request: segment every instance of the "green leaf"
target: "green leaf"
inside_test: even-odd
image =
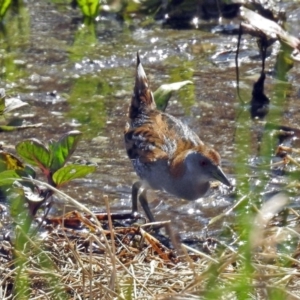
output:
[[[72,164],[64,167],[58,170],[54,173],[52,178],[54,182],[57,186],[60,186],[74,179],[81,178],[95,171],[96,167],[95,166],[75,165]]]
[[[18,172],[17,170],[5,170],[7,171],[0,172],[0,186],[8,185],[12,185],[15,180],[21,178],[23,174]]]
[[[27,166],[26,165],[25,169],[17,169],[13,170],[13,169],[0,172],[0,186],[11,185],[17,180],[15,179],[20,179],[23,177],[33,177],[35,176],[35,172],[33,175],[34,170]],[[22,182],[22,185],[26,185],[31,186],[33,185],[29,182]]]
[[[0,132],[8,132],[13,131],[18,129],[18,126],[14,126],[0,125]],[[1,117],[1,112],[0,115]]]
[[[86,17],[93,18],[97,17],[97,16],[99,12],[99,0],[77,0],[77,2],[82,12]]]
[[[176,91],[177,91],[183,87],[183,86],[192,84],[194,83],[188,80],[186,81],[177,82],[169,84],[164,84],[159,87],[154,93],[154,98],[158,109],[164,111],[166,108],[168,104],[168,102],[171,97],[173,92]]]
[[[51,171],[54,172],[64,166],[66,162],[76,149],[77,145],[82,134],[81,132],[77,131],[71,131],[66,134],[59,139],[61,140],[57,141],[58,142],[53,141],[49,143],[49,147],[52,155]]]
[[[25,140],[21,142],[16,145],[16,150],[19,156],[21,156],[27,163],[38,166],[43,172],[47,174],[51,164],[51,157],[49,149],[41,142],[38,140],[33,138],[31,139]]]
[[[0,21],[3,18],[6,12],[12,1],[13,0],[1,0],[0,3]]]

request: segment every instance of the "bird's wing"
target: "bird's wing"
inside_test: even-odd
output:
[[[139,159],[143,163],[148,163],[163,159],[168,159],[168,154],[164,146],[164,141],[161,136],[159,132],[154,130],[147,124],[142,125],[136,128],[129,128],[125,129],[124,137],[125,141],[125,145],[129,159]]]
[[[162,118],[162,120],[166,125],[167,123],[167,130],[169,131],[169,135],[174,136],[179,143],[183,142],[190,145],[190,147],[194,147],[196,146],[203,145],[203,143],[197,134],[190,128],[180,120],[166,113],[162,113],[164,114],[161,114]]]
[[[191,149],[198,146],[202,146],[204,144],[197,135],[186,125],[176,118],[168,114],[153,110],[143,121],[137,120],[133,121],[125,130],[125,143],[128,156],[132,159],[136,159],[138,158],[143,162],[151,162],[162,159],[171,160],[177,155],[183,151]]]

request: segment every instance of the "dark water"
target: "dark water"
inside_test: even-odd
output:
[[[56,139],[69,130],[77,129],[83,132],[83,138],[73,158],[98,163],[97,172],[83,180],[77,180],[63,190],[95,211],[104,210],[103,194],[108,195],[113,211],[128,210],[131,206],[130,193],[132,184],[137,178],[126,155],[123,143],[123,131],[134,80],[136,51],[140,51],[141,58],[153,91],[162,84],[191,79],[194,84],[186,87],[174,94],[166,111],[183,120],[197,132],[205,143],[214,146],[221,154],[225,171],[233,182],[240,179],[235,176],[237,164],[254,166],[259,158],[259,136],[264,125],[251,121],[249,109],[252,87],[260,75],[261,65],[255,40],[247,36],[242,37],[241,50],[240,84],[242,101],[237,97],[235,61],[236,36],[216,33],[219,25],[218,21],[211,21],[194,30],[180,30],[163,29],[158,23],[143,29],[141,20],[120,21],[113,15],[106,14],[96,24],[94,28],[87,28],[81,25],[80,12],[62,4],[28,1],[26,6],[21,6],[16,14],[9,14],[4,21],[5,33],[1,33],[0,54],[1,69],[0,84],[9,96],[18,96],[31,106],[15,112],[15,116],[30,123],[43,123],[43,127],[10,133],[1,133],[1,141],[6,149],[13,151],[15,143],[24,139],[35,137],[44,141]],[[199,234],[210,218],[220,213],[234,201],[230,191],[222,187],[212,190],[208,196],[192,204],[163,193],[153,193],[149,198],[154,198],[152,209],[157,220],[171,219],[178,231]],[[293,127],[299,126],[300,114],[299,87],[299,63],[287,74],[287,82],[279,82],[272,77],[278,45],[274,45],[266,63],[266,93],[271,100],[269,116],[272,122]],[[293,6],[287,4],[288,14],[288,26],[295,33],[299,32],[298,13]],[[249,136],[248,143],[236,143],[236,134],[242,130]],[[237,160],[237,152],[242,153],[244,146],[245,154],[241,160]],[[252,174],[244,174],[255,184]],[[291,199],[297,203],[297,196]]]

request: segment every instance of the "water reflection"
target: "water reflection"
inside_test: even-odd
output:
[[[35,137],[45,140],[55,138],[75,127],[83,132],[83,139],[76,153],[76,158],[97,162],[98,168],[96,174],[70,185],[65,191],[93,209],[104,209],[103,194],[108,194],[113,210],[130,209],[130,187],[136,177],[126,156],[123,143],[123,132],[134,79],[135,53],[139,49],[153,89],[165,83],[187,80],[195,82],[171,97],[167,111],[188,123],[206,143],[214,146],[221,154],[226,173],[240,175],[238,187],[241,194],[248,193],[252,185],[260,186],[262,192],[267,189],[271,174],[268,160],[262,169],[253,171],[257,161],[270,156],[272,148],[264,149],[259,147],[263,139],[267,145],[272,142],[267,140],[269,133],[252,121],[249,108],[253,83],[261,71],[259,60],[251,59],[251,53],[257,53],[256,43],[249,39],[244,39],[244,59],[240,69],[241,102],[236,98],[234,58],[232,54],[237,42],[231,37],[193,30],[179,31],[168,29],[164,30],[157,24],[144,29],[138,19],[122,22],[113,17],[105,17],[93,26],[81,27],[80,14],[63,6],[30,1],[30,12],[27,5],[21,5],[18,18],[8,14],[0,37],[1,73],[1,85],[7,89],[7,94],[19,94],[22,100],[30,103],[32,115],[29,120],[36,123],[43,122],[43,127],[20,132],[2,134],[1,138],[5,146],[13,147],[16,141],[29,137]],[[163,193],[157,193],[151,209],[158,220],[171,219],[181,232],[199,233],[206,225],[209,219],[223,210],[233,202],[232,198],[218,190],[206,196],[195,209],[192,203],[173,198]],[[296,125],[300,117],[299,101],[294,101],[297,91],[294,86],[276,81],[270,77],[265,83],[265,93],[271,100],[267,121]],[[293,69],[293,80],[297,81],[299,76],[298,69]],[[212,55],[223,52],[221,61]],[[265,68],[272,68],[272,55]],[[253,173],[259,177],[259,181],[252,179]],[[210,230],[221,230],[216,226]],[[211,24],[205,28],[211,30]]]

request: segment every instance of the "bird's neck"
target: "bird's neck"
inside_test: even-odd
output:
[[[173,189],[169,191],[172,195],[172,190],[176,190],[176,195],[186,200],[196,200],[202,197],[206,193],[210,186],[209,182],[207,180],[205,181],[201,181],[191,174],[187,172],[182,176],[177,178],[178,179],[173,180],[172,188]]]

